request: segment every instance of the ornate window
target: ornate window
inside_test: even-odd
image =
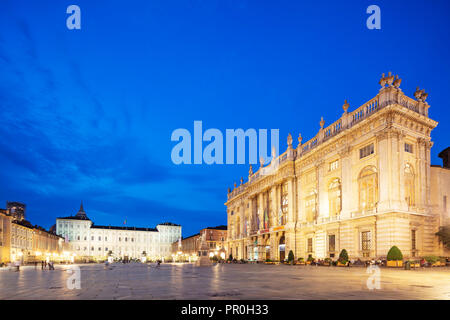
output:
[[[360,174],[358,179],[359,191],[359,207],[361,211],[371,210],[376,206],[378,199],[377,173],[375,167],[370,166],[363,169]]]
[[[305,205],[306,221],[309,222],[313,222],[316,218],[316,203],[317,193],[315,189],[312,189],[308,194],[305,200]]]
[[[341,211],[341,186],[340,179],[336,178],[334,179],[333,179],[329,186],[328,190],[329,204],[329,210],[330,216],[334,217],[339,215]]]
[[[415,205],[415,182],[414,184],[415,177],[413,169],[411,165],[407,163],[405,166],[404,176],[405,196],[405,200],[409,208]]]
[[[287,220],[288,206],[289,205],[288,200],[288,187],[287,183],[283,183],[281,189],[281,218],[279,222],[279,225],[283,225],[286,224]]]
[[[363,252],[363,257],[368,257],[370,256],[371,244],[371,232],[369,231],[365,231],[361,232],[361,249]]]
[[[240,236],[241,231],[240,226],[240,218],[241,217],[237,216],[236,221],[236,237],[239,238]]]

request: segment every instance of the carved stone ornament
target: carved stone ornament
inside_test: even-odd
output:
[[[289,132],[287,139],[287,143],[289,148],[292,148],[293,139],[291,134]]]

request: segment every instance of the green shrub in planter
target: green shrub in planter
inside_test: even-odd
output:
[[[298,262],[304,262],[304,258],[300,257],[299,259],[298,257]]]
[[[324,261],[326,263],[330,263],[333,261],[329,258],[325,258]]]
[[[342,249],[342,250],[339,255],[338,261],[342,264],[346,264],[348,261],[349,260],[347,251],[345,250],[347,249]]]
[[[307,261],[314,261],[314,257],[313,259],[312,255],[309,255],[307,259]]]
[[[393,246],[389,251],[387,255],[387,259],[388,261],[403,260],[403,256],[401,251],[400,250],[397,246]]]
[[[428,262],[428,263],[433,264],[437,262],[438,260],[439,262],[439,258],[436,256],[427,256],[423,258]]]
[[[290,250],[288,256],[288,262],[293,262],[294,260],[294,255],[292,250]]]

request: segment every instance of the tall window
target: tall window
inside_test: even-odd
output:
[[[416,230],[411,230],[411,248],[413,251],[416,250]]]
[[[359,186],[359,206],[361,211],[370,210],[374,208],[378,200],[377,174],[375,167],[371,166],[364,168],[361,172],[359,176],[358,182]]]
[[[367,257],[370,255],[371,243],[371,232],[369,231],[363,231],[365,232],[361,232],[361,248],[363,252],[363,257]]]
[[[328,238],[328,251],[332,253],[335,252],[335,235],[333,234],[334,235],[329,235]]]
[[[308,251],[306,252],[311,253],[313,252],[313,241],[312,241],[313,239],[312,238],[308,238],[307,241],[307,249]]]
[[[411,207],[415,205],[415,184],[414,182],[415,178],[412,166],[410,164],[406,164],[404,173],[405,175],[405,179],[404,183],[405,189],[405,200],[408,206]]]
[[[336,179],[333,179],[329,186],[328,192],[329,202],[329,208],[330,216],[334,217],[335,216],[339,215],[341,210],[341,185],[340,181],[337,177]]]
[[[283,183],[281,189],[281,218],[280,225],[282,225],[286,224],[287,220],[288,206],[289,205],[288,200],[288,187],[287,183]]]
[[[309,222],[313,222],[316,218],[316,201],[317,193],[315,189],[312,189],[308,194],[308,195],[305,200],[305,205],[306,221]]]
[[[313,222],[316,218],[316,201],[317,193],[315,189],[311,189],[308,193],[305,199],[305,217],[307,222]]]
[[[240,236],[241,231],[240,226],[240,218],[241,217],[237,216],[236,221],[236,237],[239,238]]]

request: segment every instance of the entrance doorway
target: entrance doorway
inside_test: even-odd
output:
[[[282,236],[279,241],[279,257],[280,261],[284,261],[285,259],[285,238],[286,237]]]

